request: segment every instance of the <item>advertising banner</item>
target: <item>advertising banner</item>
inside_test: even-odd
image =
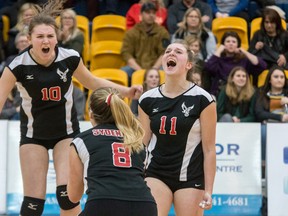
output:
[[[0,201],[1,199],[0,206],[0,214],[4,214],[6,211],[6,180],[7,174],[6,170],[7,152],[7,127],[8,121],[6,120],[0,120]]]
[[[266,153],[267,179],[267,184],[268,206],[268,215],[275,216],[288,216],[288,132],[288,124],[272,123],[267,125],[267,149]]]
[[[261,215],[260,210],[262,203],[261,168],[260,126],[261,125],[257,123],[217,123],[216,147],[217,161],[216,175],[213,196],[213,206],[211,210],[205,211],[205,215],[231,215],[229,216],[236,215],[242,216],[247,215]]]

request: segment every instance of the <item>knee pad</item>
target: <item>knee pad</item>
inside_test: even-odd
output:
[[[31,197],[24,196],[24,197],[21,208],[20,213],[21,216],[32,216],[30,215],[37,216],[41,216],[43,212],[45,200]]]
[[[67,185],[60,185],[62,186],[57,186],[56,192],[56,196],[58,201],[58,203],[61,209],[65,210],[69,210],[74,208],[74,207],[78,206],[80,202],[74,203],[69,200],[67,189]]]

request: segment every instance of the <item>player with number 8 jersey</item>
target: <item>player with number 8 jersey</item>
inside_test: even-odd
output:
[[[88,196],[84,209],[80,216],[95,216],[93,215],[118,216],[157,216],[157,209],[155,201],[149,189],[144,180],[144,161],[146,156],[142,140],[144,135],[144,131],[139,122],[132,112],[129,106],[122,100],[114,89],[110,88],[102,88],[93,92],[90,98],[90,109],[89,116],[93,127],[82,133],[76,136],[71,145],[70,152],[70,171],[68,183],[68,195],[72,202],[78,202],[83,194],[84,184],[87,188],[86,193]]]

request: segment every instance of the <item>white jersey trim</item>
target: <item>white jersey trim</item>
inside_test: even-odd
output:
[[[22,108],[26,115],[28,119],[27,126],[27,131],[26,135],[28,138],[32,138],[33,136],[33,126],[34,119],[31,111],[32,109],[32,99],[29,95],[25,88],[24,88],[20,82],[17,82],[16,84],[20,93],[21,98],[23,98],[22,103]]]
[[[81,138],[78,137],[74,139],[73,142],[74,143],[78,153],[79,157],[81,160],[84,166],[83,181],[86,188],[87,188],[87,182],[86,177],[87,179],[87,173],[90,160],[90,156],[87,148],[84,142]]]
[[[192,126],[187,138],[187,142],[185,152],[183,158],[181,167],[180,172],[179,181],[187,181],[188,166],[191,158],[195,150],[195,149],[199,144],[201,140],[201,127],[199,119],[197,119]]]
[[[72,111],[73,101],[73,83],[72,81],[68,90],[64,96],[66,100],[65,106],[66,116],[66,128],[67,134],[71,134],[73,133],[72,122],[71,120],[72,116],[71,117],[72,112],[70,111]]]

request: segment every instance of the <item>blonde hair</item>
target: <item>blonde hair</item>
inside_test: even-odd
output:
[[[24,29],[25,27],[24,22],[23,15],[25,12],[26,11],[30,9],[34,12],[34,15],[37,15],[38,13],[37,5],[32,3],[25,3],[20,7],[17,18],[17,23],[14,28],[15,28],[20,31],[24,31],[26,29]]]
[[[120,98],[119,93],[116,89],[106,87],[104,88],[100,88],[94,91],[93,92],[90,97],[89,106],[92,112],[93,118],[97,124],[115,124],[120,131],[123,135],[124,139],[123,141],[126,148],[133,152],[138,152],[144,149],[143,143],[144,131],[139,121],[132,112],[129,106]]]
[[[175,35],[184,35],[184,39],[188,34],[189,36],[189,31],[187,22],[187,18],[191,12],[195,11],[199,17],[199,24],[197,34],[198,37],[202,37],[201,36],[203,29],[208,32],[209,30],[205,27],[201,17],[202,17],[200,10],[197,8],[190,7],[185,13],[182,20],[183,25],[180,26],[175,33]]]
[[[253,86],[250,81],[249,76],[249,75],[245,69],[246,68],[244,68],[240,66],[237,66],[233,68],[229,74],[226,87],[226,94],[230,100],[232,104],[236,104],[241,102],[244,101],[249,101],[253,95],[255,90],[254,90]],[[245,72],[246,76],[246,83],[244,87],[242,88],[240,92],[237,89],[233,81],[232,80],[237,71],[241,71]]]
[[[70,34],[66,41],[70,39],[72,39],[76,37],[76,36],[80,34],[78,33],[83,33],[78,29],[77,25],[77,21],[76,17],[77,15],[75,11],[71,9],[65,9],[61,12],[60,17],[61,19],[59,28],[62,29],[63,25],[62,27],[62,22],[64,14],[67,14],[72,17],[73,21],[73,28],[69,29]]]

